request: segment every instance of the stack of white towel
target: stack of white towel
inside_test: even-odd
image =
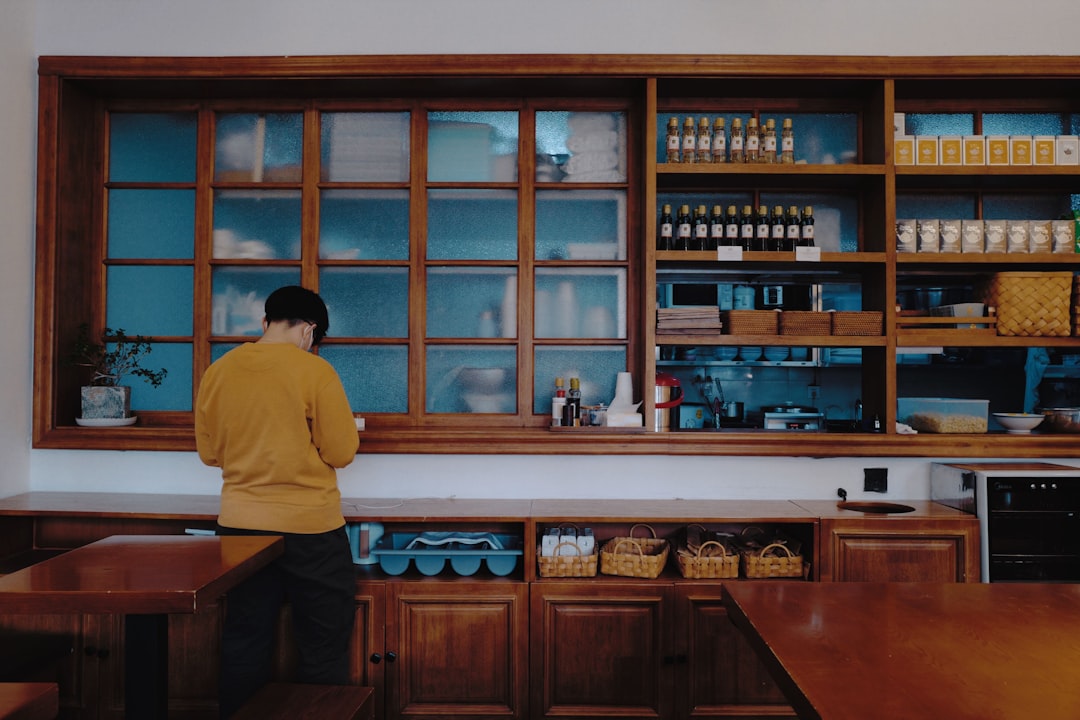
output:
[[[625,161],[625,126],[617,120],[617,116],[611,113],[589,112],[570,114],[568,125],[571,132],[566,144],[572,155],[562,167],[565,182],[622,182],[626,180]]]

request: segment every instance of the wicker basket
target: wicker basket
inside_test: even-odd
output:
[[[662,571],[667,562],[669,547],[667,540],[656,538],[654,530],[649,525],[637,524],[631,528],[629,537],[615,537],[605,543],[600,552],[600,572],[609,575],[643,578],[656,578]],[[638,538],[633,536],[634,530],[639,527],[645,527],[652,533],[652,538]]]
[[[883,318],[883,313],[879,311],[835,311],[830,313],[831,317],[831,334],[841,336],[882,336]]]
[[[1070,313],[1073,272],[998,272],[986,284],[983,294],[983,302],[997,310],[997,334],[1004,336],[1069,336],[1072,330]]]
[[[803,565],[801,555],[794,554],[787,546],[781,543],[772,543],[760,549],[746,550],[742,551],[743,571],[746,578],[758,579],[763,578],[779,578],[802,577],[803,573]]]
[[[779,326],[781,335],[830,335],[831,325],[830,313],[815,311],[784,311],[780,313]]]
[[[722,312],[722,330],[723,334],[746,335],[777,335],[779,312],[771,310],[731,310]]]
[[[594,577],[597,572],[598,554],[584,556],[579,554],[565,555],[541,556],[539,547],[537,553],[540,577]],[[560,542],[555,549],[556,554],[563,545],[568,546],[577,550],[577,546],[568,542]]]
[[[695,554],[684,548],[677,549],[676,557],[682,577],[693,579],[724,579],[737,578],[739,574],[739,556],[727,550],[723,544],[714,540],[710,540],[700,545]],[[718,547],[721,555],[703,555],[711,547]]]

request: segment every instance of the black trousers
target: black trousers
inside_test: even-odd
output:
[[[221,718],[228,718],[273,676],[277,624],[282,604],[290,602],[297,657],[295,682],[325,684],[349,684],[349,648],[355,616],[355,572],[345,527],[315,535],[278,533],[229,528],[218,525],[218,535],[284,535],[283,555],[229,592],[226,597],[226,614],[222,637],[219,705]]]

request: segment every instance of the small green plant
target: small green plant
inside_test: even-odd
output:
[[[107,344],[97,343],[91,339],[88,324],[82,324],[69,361],[74,365],[90,368],[92,375],[89,386],[120,386],[123,378],[130,375],[139,377],[154,387],[158,387],[167,375],[167,369],[151,370],[141,367],[142,358],[152,352],[152,344],[141,335],[128,336],[122,328],[114,329],[103,327],[102,337],[110,340]]]

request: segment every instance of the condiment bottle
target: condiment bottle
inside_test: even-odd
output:
[[[718,247],[723,244],[725,227],[723,211],[720,205],[713,205],[712,212],[710,217],[709,234],[709,238],[706,250],[714,250]]]
[[[712,161],[712,155],[711,134],[710,125],[707,117],[700,117],[697,134],[696,159],[697,163],[707,163]]]
[[[785,236],[784,250],[792,252],[799,243],[801,232],[801,222],[798,207],[792,204],[788,210],[786,229]]]
[[[785,241],[785,227],[783,209],[782,205],[776,205],[773,209],[772,215],[770,219],[770,240],[769,249],[773,251],[778,251],[783,250]]]
[[[559,427],[563,425],[564,409],[567,403],[563,377],[555,377],[555,394],[552,399],[551,420],[552,427]]]
[[[693,232],[690,249],[698,251],[705,250],[708,243],[709,229],[708,219],[705,205],[699,205],[695,210],[693,221]]]
[[[745,154],[744,158],[746,163],[755,163],[759,161],[760,147],[760,138],[757,119],[754,117],[750,117],[747,122],[745,144]]]
[[[755,232],[754,220],[752,207],[744,204],[740,218],[740,243],[744,251],[748,251],[752,249]]]
[[[570,382],[570,389],[567,396],[567,405],[572,408],[573,427],[579,427],[581,424],[580,414],[581,402],[580,382],[578,377],[571,377]]]
[[[727,160],[727,147],[725,121],[724,117],[717,117],[714,121],[712,133],[712,163],[725,163]]]
[[[678,121],[678,117],[671,117],[668,122],[666,136],[666,162],[671,163],[676,163],[680,162],[680,138]]]
[[[659,222],[659,229],[656,250],[661,251],[672,250],[674,245],[674,238],[673,233],[674,223],[672,213],[672,208],[670,204],[663,204]]]
[[[752,249],[756,251],[764,251],[768,249],[769,241],[771,230],[769,220],[768,209],[766,205],[759,205],[757,214],[755,218],[755,232],[754,241]]]
[[[695,163],[697,143],[696,137],[695,120],[692,116],[685,118],[682,130],[681,153],[683,163]]]
[[[805,247],[815,247],[814,223],[813,210],[812,206],[806,206],[804,209],[801,222],[800,239],[799,245]]]
[[[783,164],[794,164],[794,136],[791,118],[785,118],[782,125],[781,136],[780,161]]]
[[[723,246],[733,246],[740,246],[740,225],[735,205],[728,205],[725,217],[724,238]]]
[[[777,163],[777,142],[775,124],[774,119],[770,118],[766,120],[762,136],[761,161],[764,163]]]
[[[677,231],[674,250],[689,250],[692,233],[692,219],[690,213],[689,205],[681,205],[677,220]]]
[[[729,161],[732,163],[740,163],[744,162],[744,135],[741,118],[733,118],[729,143]]]

